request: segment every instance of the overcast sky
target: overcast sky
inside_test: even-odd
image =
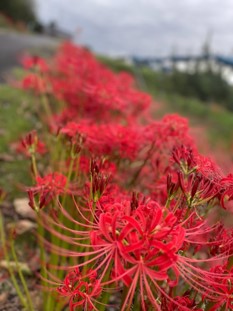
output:
[[[38,14],[41,21],[47,23],[52,20],[56,21],[60,28],[67,30],[73,33],[80,33],[76,37],[80,43],[90,46],[94,51],[114,55],[129,55],[150,56],[167,55],[173,52],[176,54],[198,54],[208,33],[211,38],[211,42],[212,50],[216,53],[233,54],[233,0],[36,0],[37,4]]]

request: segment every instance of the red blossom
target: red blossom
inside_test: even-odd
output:
[[[53,198],[59,195],[67,193],[71,193],[71,191],[68,184],[67,183],[67,177],[59,173],[55,172],[47,175],[43,177],[37,176],[36,179],[36,186],[27,188],[27,190],[29,198],[29,204],[33,209],[38,210],[48,205]]]
[[[56,173],[51,173],[43,177],[38,176],[36,179],[37,184],[36,187],[39,187],[37,188],[42,189],[51,193],[57,194],[61,194],[65,192],[66,191],[67,177],[59,173],[55,172]]]
[[[24,55],[21,59],[21,62],[25,69],[31,69],[38,68],[40,72],[47,72],[49,68],[45,60],[42,58],[36,55],[32,56],[28,55]]]
[[[45,145],[38,137],[36,131],[33,131],[29,133],[23,138],[22,138],[20,142],[15,145],[15,148],[17,152],[22,153],[27,156],[29,157],[33,154],[37,153],[42,155],[46,153],[47,151],[47,149]]]
[[[36,94],[41,94],[46,92],[47,88],[46,84],[43,78],[38,76],[39,75],[33,74],[31,73],[24,77],[21,83],[23,89],[27,89],[35,91]]]
[[[67,274],[64,280],[62,285],[57,288],[58,293],[62,296],[69,297],[69,305],[70,311],[78,310],[80,306],[88,310],[97,310],[94,304],[95,300],[101,293],[102,289],[99,281],[98,280],[96,271],[92,270],[87,271],[87,276],[83,277],[78,268],[77,268]]]

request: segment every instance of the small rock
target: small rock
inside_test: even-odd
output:
[[[28,198],[19,198],[14,200],[14,206],[17,213],[21,216],[25,218],[29,218],[35,220],[36,218],[36,214],[29,205],[28,202]]]
[[[0,304],[2,304],[6,302],[8,297],[8,293],[6,292],[4,292],[0,294]]]
[[[13,227],[17,235],[20,235],[24,233],[33,229],[37,228],[37,226],[34,222],[24,219],[26,220],[20,220],[15,223],[10,223],[7,225],[7,229],[12,229]]]
[[[21,262],[16,263],[15,261],[9,261],[9,262],[5,260],[1,260],[0,263],[0,268],[7,269],[7,271],[10,267],[13,271],[18,271],[18,265],[20,269],[23,273],[24,273],[28,275],[31,275],[31,271],[27,263]]]

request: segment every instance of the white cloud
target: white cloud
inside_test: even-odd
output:
[[[145,55],[165,54],[170,53],[172,47],[176,46],[179,52],[187,53],[187,51],[198,52],[208,31],[212,32],[213,38],[212,44],[215,52],[228,52],[233,49],[233,36],[230,31],[233,29],[233,0],[204,0],[143,0],[37,0],[39,15],[43,21],[56,20],[61,27],[71,31],[81,28],[83,29],[80,39],[81,42],[90,46],[99,52],[123,53]]]

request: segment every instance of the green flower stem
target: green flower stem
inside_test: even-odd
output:
[[[109,291],[104,293],[103,293],[101,297],[101,305],[98,306],[98,311],[104,311],[106,308],[106,306],[109,301],[109,299],[112,293]],[[102,282],[106,282],[110,279],[112,267],[113,265],[113,260],[112,260],[103,278]],[[114,283],[112,283],[108,286],[111,288],[112,287]]]
[[[92,213],[90,217],[90,222],[92,222],[94,218],[94,215],[96,207],[96,202],[94,202],[93,205],[93,209]],[[92,263],[88,264],[83,266],[82,275],[84,276],[86,273],[90,265],[92,265]],[[83,262],[86,262],[90,260],[91,259],[91,255],[85,255]],[[90,245],[90,239],[86,239],[88,240],[85,240],[84,244],[88,244],[89,243]],[[84,247],[82,251],[85,251],[85,247]]]
[[[170,205],[170,204],[172,200],[172,199],[170,195],[167,199],[165,206],[166,209],[169,209]]]
[[[135,297],[134,310],[136,311],[140,311],[141,309],[141,300],[140,291],[140,287],[138,284],[137,287],[135,294],[136,293]]]
[[[44,229],[42,223],[41,217],[39,212],[38,211],[37,216],[38,231],[39,237],[38,241],[39,245],[40,253],[41,271],[41,274],[44,279],[46,279],[48,278],[46,266],[46,256],[45,251],[44,244],[41,238],[45,237],[44,236]],[[48,310],[46,309],[47,305],[47,297],[49,297],[45,291],[43,291],[43,304],[45,308],[44,310]],[[41,284],[46,285],[46,283],[44,280]]]
[[[36,161],[35,154],[33,154],[35,153],[31,154],[31,158],[32,168],[33,174],[35,178],[38,176],[38,171]]]
[[[41,102],[47,116],[48,117],[52,116],[52,111],[51,111],[49,103],[46,95],[45,94],[41,94]],[[42,81],[44,77],[43,78],[43,73],[40,69],[40,68],[37,67],[36,69],[35,67],[35,71],[37,75],[38,75],[41,80],[40,86],[42,87],[43,86],[43,82]]]
[[[204,310],[207,311],[209,311],[215,304],[215,302],[213,301],[209,301],[206,305]],[[201,303],[202,305],[202,302]]]
[[[122,295],[121,303],[120,310],[122,310],[122,307],[125,301],[128,291],[128,286],[124,285]]]
[[[10,244],[11,246],[11,250],[14,261],[15,261],[18,273],[25,292],[28,303],[28,308],[30,311],[34,311],[34,309],[31,298],[26,282],[23,274],[19,264],[17,256],[15,250],[14,245],[14,241],[12,240]]]
[[[44,110],[48,118],[49,117],[52,115],[52,111],[51,111],[48,99],[46,95],[44,94],[42,94],[41,97],[41,102]]]
[[[48,118],[51,117],[52,113],[49,103],[48,98],[46,95],[47,94],[41,94],[41,102],[45,112]],[[43,76],[40,72],[39,74],[41,77],[42,80],[43,78]]]
[[[51,310],[58,310],[58,305],[56,305],[56,300],[50,295],[47,300],[46,303],[46,310],[50,311]],[[62,241],[57,237],[53,235],[52,234],[51,239],[52,244],[62,248],[66,245],[66,241]],[[71,160],[68,173],[66,187],[65,185],[65,190],[67,190],[69,183],[71,179],[74,163],[75,158],[71,158]],[[58,265],[59,261],[59,254],[56,254],[52,253],[51,256],[50,260],[50,264],[54,266]],[[54,271],[54,272],[58,278],[62,278],[63,270],[58,270],[60,271]],[[67,195],[65,193],[61,204],[63,207],[67,199]],[[67,258],[63,257],[61,259],[61,265],[65,262]],[[64,218],[63,213],[60,218],[61,223],[64,223]],[[62,229],[60,228],[58,229],[59,233],[62,233]],[[70,151],[73,152],[73,149]]]
[[[16,291],[19,298],[23,306],[27,309],[29,309],[26,307],[28,307],[20,288],[15,277],[13,270],[11,266],[5,243],[6,243],[5,236],[3,218],[1,212],[0,213],[0,229],[1,241],[5,258],[7,262],[8,269],[11,279]]]
[[[75,158],[71,158],[71,163],[70,161],[69,169],[68,173],[67,180],[65,188],[65,193],[68,188],[69,184],[71,180],[73,170],[74,162]],[[58,242],[61,242],[58,245],[62,248],[64,248],[67,244],[68,243],[62,240],[60,241],[58,238]],[[61,204],[61,205],[63,208],[66,203],[67,197],[66,193],[63,197]],[[61,214],[60,220],[63,225],[65,221],[64,216],[65,215]],[[62,261],[63,263],[67,260],[66,259],[65,257],[62,257]],[[60,229],[60,233],[62,233],[62,231],[64,230]]]

